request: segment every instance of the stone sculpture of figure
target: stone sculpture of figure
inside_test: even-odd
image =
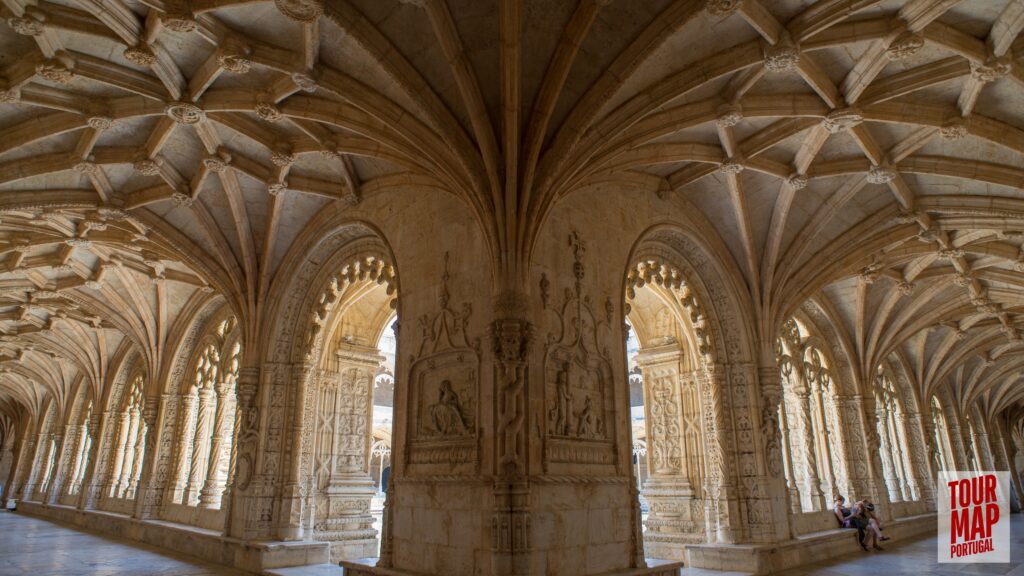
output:
[[[576,436],[583,438],[590,438],[593,434],[593,425],[592,402],[590,396],[586,396],[584,400],[584,405],[581,411],[576,414],[577,418],[577,423]]]
[[[430,415],[434,429],[442,435],[463,434],[467,433],[467,427],[462,415],[462,411],[458,396],[454,390],[449,380],[443,380],[440,386],[438,401],[429,408]]]
[[[572,403],[572,394],[569,387],[568,378],[568,365],[566,362],[558,373],[556,381],[556,402],[550,411],[551,418],[555,420],[554,431],[554,435],[565,436],[569,436],[571,431],[570,414]]]

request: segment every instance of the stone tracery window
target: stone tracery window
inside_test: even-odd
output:
[[[130,499],[134,497],[141,470],[145,446],[146,425],[142,417],[144,398],[143,394],[145,381],[141,373],[132,377],[119,414],[118,434],[114,455],[114,465],[110,495],[114,498]]]
[[[931,405],[931,412],[934,436],[933,441],[935,448],[935,464],[939,470],[950,470],[954,469],[950,456],[952,453],[949,441],[949,433],[945,417],[943,413],[941,403],[937,396],[932,396]]]
[[[78,445],[74,457],[74,466],[70,482],[68,484],[68,494],[75,495],[79,493],[81,488],[88,462],[88,458],[92,442],[91,434],[95,433],[90,429],[89,424],[92,416],[93,406],[91,401],[90,401],[83,415],[78,436]]]
[[[890,501],[895,502],[917,500],[919,496],[916,486],[911,486],[910,482],[911,474],[910,457],[904,424],[903,410],[892,379],[880,369],[874,382],[875,403],[880,454],[885,482],[889,492]]]
[[[231,317],[218,323],[213,331],[204,339],[192,373],[192,382],[183,397],[183,421],[179,440],[176,484],[172,499],[176,503],[219,510],[224,490],[229,480],[231,456],[234,439],[234,424],[236,413],[236,387],[242,348],[237,338],[235,318]]]
[[[810,343],[807,330],[791,318],[784,326],[783,334],[776,342],[776,350],[782,375],[783,400],[780,410],[779,426],[783,437],[783,461],[793,512],[808,512],[825,510],[834,496],[840,493],[843,469],[841,455],[836,452],[837,443],[833,435],[840,429],[833,378],[825,357],[819,349]]]

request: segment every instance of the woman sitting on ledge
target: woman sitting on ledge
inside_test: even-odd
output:
[[[864,551],[868,551],[865,530],[870,530],[873,549],[880,551],[884,549],[877,542],[891,539],[882,535],[880,525],[874,515],[874,505],[868,500],[857,501],[849,510],[844,507],[845,497],[839,496],[835,502],[834,512],[842,527],[847,528],[856,528],[858,532],[858,542]]]

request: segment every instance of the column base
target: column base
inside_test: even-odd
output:
[[[406,572],[400,569],[376,567],[377,558],[363,558],[365,559],[340,561],[340,565],[344,568],[345,576],[426,576],[421,573]],[[606,572],[596,576],[679,576],[679,571],[683,566],[683,562],[677,562],[651,559],[647,561],[649,567],[643,568],[633,568],[610,572]]]

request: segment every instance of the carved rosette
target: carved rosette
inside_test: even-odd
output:
[[[989,83],[997,80],[1009,74],[1012,68],[1012,62],[1008,57],[996,58],[988,58],[984,63],[971,62],[971,77],[981,83]]]
[[[16,89],[8,89],[4,90],[0,90],[0,103],[14,103],[19,101],[21,97],[20,90]]]
[[[156,63],[156,56],[151,47],[146,44],[139,44],[134,46],[130,46],[125,49],[123,53],[125,59],[134,64],[144,67],[149,67]]]
[[[171,197],[171,200],[177,205],[181,207],[188,208],[193,206],[195,199],[188,194],[181,192],[174,192]]]
[[[836,134],[842,131],[847,130],[860,124],[865,120],[859,108],[849,107],[832,110],[822,121],[822,126],[831,134]]]
[[[791,71],[795,69],[799,63],[801,55],[799,46],[792,42],[788,34],[784,33],[782,37],[776,44],[772,45],[766,44],[763,49],[764,61],[764,66],[768,71],[777,73]]]
[[[301,91],[308,93],[312,93],[316,91],[318,87],[317,81],[311,74],[304,72],[296,72],[291,75],[292,80]]]
[[[896,61],[902,60],[910,57],[917,53],[924,45],[924,40],[922,36],[909,32],[905,32],[896,38],[889,46],[886,51],[886,56],[889,60]]]
[[[809,177],[803,174],[795,173],[789,176],[786,182],[793,190],[800,190],[806,188],[809,182]]]
[[[741,7],[743,0],[708,0],[705,5],[705,10],[711,15],[717,17],[724,17],[730,15]]]
[[[886,166],[870,166],[866,179],[870,184],[887,184],[895,179],[898,173],[893,168]]]
[[[149,176],[160,175],[160,166],[154,159],[144,158],[135,161],[133,164],[133,169],[141,174]]]
[[[27,7],[23,17],[13,17],[7,19],[7,23],[17,34],[28,36],[38,36],[43,34],[46,29],[46,16],[40,11],[32,6]]]
[[[728,104],[724,104],[717,109],[716,125],[723,128],[735,126],[741,122],[743,118],[742,108],[737,105]]]
[[[719,167],[719,171],[725,174],[736,175],[744,171],[745,167],[744,159],[740,158],[729,157],[723,160]]]
[[[189,33],[194,31],[198,28],[198,24],[193,14],[184,10],[172,10],[162,14],[160,19],[164,27],[172,31],[180,33]]]
[[[249,57],[251,54],[251,48],[244,42],[234,37],[232,37],[221,46],[217,61],[220,67],[230,72],[238,74],[244,74],[249,72],[252,66],[252,62]]]
[[[74,75],[70,66],[59,59],[49,59],[37,65],[35,69],[37,75],[44,79],[57,84],[65,85],[70,83],[73,79]]]
[[[289,18],[297,22],[304,23],[309,23],[314,21],[323,15],[324,7],[322,0],[275,0],[275,4],[279,11]]]
[[[257,96],[254,110],[257,116],[262,119],[269,122],[277,122],[283,117],[276,104],[270,99],[269,95],[261,94]]]
[[[102,132],[114,128],[115,122],[112,118],[105,116],[93,116],[87,119],[87,125],[94,130],[98,132]]]
[[[962,119],[953,119],[940,128],[940,137],[946,140],[958,140],[968,135],[968,130],[965,121]]]
[[[204,111],[194,104],[186,102],[172,102],[165,107],[165,113],[176,122],[183,125],[191,125],[196,124],[204,120],[206,116]]]

